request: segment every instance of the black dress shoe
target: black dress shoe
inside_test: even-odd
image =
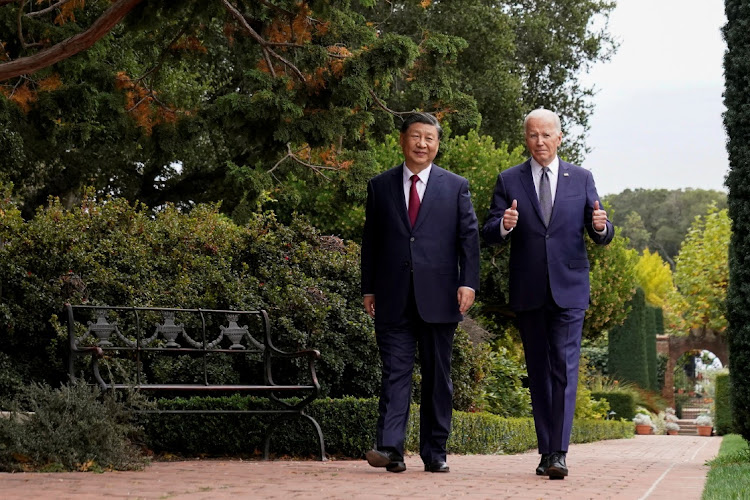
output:
[[[566,454],[563,452],[556,452],[551,454],[549,460],[549,464],[547,468],[547,474],[550,479],[564,479],[568,474],[568,469],[566,465]]]
[[[450,471],[450,469],[446,462],[442,461],[436,461],[429,464],[425,464],[424,470],[427,472],[440,473],[446,473]]]
[[[390,472],[402,472],[406,470],[406,467],[402,457],[393,452],[373,449],[366,452],[366,457],[368,464],[374,467],[383,467]]]
[[[549,465],[550,454],[542,454],[540,462],[536,470],[536,474],[542,476],[547,475],[547,469]]]

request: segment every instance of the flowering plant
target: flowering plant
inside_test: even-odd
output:
[[[633,422],[637,425],[652,425],[651,417],[647,414],[642,413],[638,413],[633,417]]]
[[[711,426],[713,425],[712,418],[707,414],[702,414],[695,419],[695,424],[699,426]]]

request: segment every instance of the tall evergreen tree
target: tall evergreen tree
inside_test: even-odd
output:
[[[746,293],[750,285],[750,94],[747,90],[747,82],[750,77],[750,39],[747,34],[747,28],[750,23],[750,3],[744,0],[725,0],[727,23],[722,31],[728,47],[724,61],[725,85],[724,100],[727,110],[723,116],[728,138],[727,144],[730,167],[727,179],[729,216],[732,221],[732,231],[730,243],[729,280],[727,303],[730,378],[735,431],[750,441],[750,294]]]

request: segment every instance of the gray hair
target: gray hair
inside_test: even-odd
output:
[[[530,119],[534,118],[553,119],[555,127],[557,132],[562,132],[561,127],[561,122],[559,116],[554,112],[550,110],[543,108],[539,108],[533,110],[529,113],[525,117],[523,125],[526,131],[527,124]]]

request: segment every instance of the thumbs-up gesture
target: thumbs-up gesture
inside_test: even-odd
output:
[[[518,200],[514,199],[510,207],[505,210],[503,217],[503,226],[508,232],[516,226],[518,221],[517,201]]]
[[[607,216],[606,210],[600,209],[599,201],[597,199],[594,204],[592,219],[593,228],[597,231],[602,231],[606,228]]]

